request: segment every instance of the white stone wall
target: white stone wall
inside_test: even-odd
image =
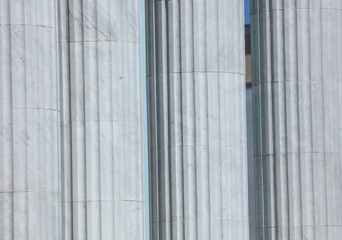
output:
[[[58,66],[57,27],[57,1],[51,0],[24,1],[0,0],[0,7],[0,239],[11,239],[20,240],[25,239],[44,240],[49,239],[54,240],[61,239],[61,224],[60,147],[59,142],[60,138],[59,125],[60,118]]]
[[[275,1],[267,0],[265,1],[252,1],[252,42],[254,121],[255,136],[254,140],[255,152],[257,239],[287,239],[320,239],[339,240],[342,235],[342,181],[341,176],[342,110],[341,106],[342,86],[342,30],[340,26],[342,21],[342,1],[321,0],[299,1],[281,0]]]
[[[221,0],[209,1],[205,0],[193,1],[151,1],[147,3],[147,21],[148,27],[147,42],[148,68],[147,72],[149,111],[150,201],[151,235],[152,239],[216,239],[248,239],[247,171],[246,144],[245,82],[244,55],[244,25],[243,2],[236,0],[231,1]]]

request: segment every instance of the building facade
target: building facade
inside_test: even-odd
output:
[[[340,104],[342,93],[342,27],[342,2],[334,0],[256,0],[251,2],[250,34],[245,35],[244,1],[238,0],[96,0],[43,0],[29,1],[0,0],[0,239],[29,240],[112,240],[198,240],[235,240],[262,239],[269,240],[302,239],[339,240],[342,235],[342,167],[341,163],[342,111]],[[147,99],[147,122],[144,121],[144,95]],[[248,84],[246,97],[246,72],[251,68],[252,76],[247,78]],[[148,160],[148,176],[144,172],[144,162]],[[148,141],[144,141],[144,128],[147,128]],[[245,40],[251,42],[251,48],[245,46]],[[144,151],[148,151],[148,159],[144,159]],[[144,80],[147,86],[146,93],[143,88]],[[150,185],[143,184],[148,177]]]

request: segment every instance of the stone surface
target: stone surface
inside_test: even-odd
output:
[[[141,64],[140,1],[132,0],[74,0],[70,1],[60,1],[60,26],[61,71],[61,76],[63,103],[62,123],[63,171],[63,193],[64,235],[65,239],[81,240],[86,239],[117,239],[130,240],[145,239],[144,232],[144,196],[142,114]]]
[[[252,110],[253,102],[252,90],[252,86],[250,83],[246,85],[246,115],[247,129],[246,127],[247,133],[247,148],[248,170],[248,190],[249,224],[249,240],[255,240],[255,219],[256,221],[255,212],[255,194],[254,190],[255,190],[254,168],[254,164],[253,133],[253,108]]]
[[[59,47],[59,68],[60,86],[61,110],[62,108],[61,115],[60,129],[61,135],[61,176],[62,198],[61,208],[62,220],[62,240],[72,240],[72,188],[72,180],[71,182],[72,174],[72,163],[71,152],[72,148],[71,135],[71,117],[70,84],[70,75],[69,52],[69,31],[68,4],[68,0],[58,0],[58,17],[59,23],[58,27]]]
[[[147,72],[148,82],[150,181],[150,201],[151,235],[152,239],[190,239],[248,239],[247,167],[246,150],[246,124],[244,46],[244,25],[243,2],[238,0],[194,1],[156,1],[148,0],[147,5],[147,22],[148,26],[147,41],[148,68]]]
[[[60,210],[61,206],[60,167],[60,138],[59,125],[60,117],[58,67],[57,22],[57,1],[24,1],[0,0],[0,7],[0,155],[0,239],[8,239],[21,240],[25,239],[44,240],[48,239],[55,240],[61,239],[61,217]]]
[[[340,26],[342,19],[342,1],[319,0],[301,1],[283,0],[275,1],[267,0],[265,1],[252,1],[252,34],[254,125],[255,136],[254,143],[255,149],[256,209],[257,239],[274,240],[302,239],[339,240],[342,235],[342,186],[341,161],[342,111],[341,107],[342,95],[342,30]]]

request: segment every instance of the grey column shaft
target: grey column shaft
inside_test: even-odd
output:
[[[140,1],[132,0],[72,0],[61,2],[60,21],[62,23],[60,35],[64,66],[62,83],[63,89],[63,114],[62,131],[63,135],[64,211],[64,235],[66,239],[119,239],[128,240],[145,239],[144,222],[144,193],[142,125],[141,45],[140,26]],[[66,50],[63,45],[63,41],[67,43]]]
[[[247,182],[246,149],[245,76],[244,61],[244,27],[243,2],[236,0],[231,1],[221,0],[209,1],[205,0],[195,1],[182,0],[180,1],[148,1],[147,16],[148,93],[150,177],[150,210],[152,239],[188,239],[248,239]]]
[[[0,27],[0,181],[0,239],[30,240],[61,239],[61,197],[60,182],[59,123],[60,119],[59,106],[57,27],[57,1],[23,1],[1,0],[0,5],[1,12]]]
[[[342,30],[340,26],[342,19],[342,2],[325,0],[295,1],[286,0],[276,1],[252,1],[252,48],[254,115],[254,125],[255,137],[254,142],[255,152],[257,239],[319,239],[325,240],[340,239],[342,235],[342,183],[341,178],[342,110],[341,106],[342,96]]]

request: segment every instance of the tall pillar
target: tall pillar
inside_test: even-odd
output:
[[[6,239],[23,240],[27,239],[41,240],[50,239],[57,240],[61,239],[61,194],[60,183],[59,122],[60,118],[59,101],[57,32],[57,1],[52,0],[24,1],[0,0],[0,127],[0,239]]]
[[[245,78],[244,59],[244,24],[243,1],[235,0],[193,1],[189,0],[171,1],[164,0],[158,1],[148,0],[147,11],[148,32],[147,37],[148,91],[150,178],[150,210],[152,239],[184,239],[188,240],[201,239],[248,239],[247,182],[246,149]]]
[[[63,17],[67,17],[68,27],[67,34],[61,32],[62,41],[66,42],[69,49],[64,49],[64,54],[69,55],[64,60],[66,69],[61,70],[64,74],[62,81],[63,85],[63,144],[65,148],[63,153],[64,187],[64,212],[65,222],[64,233],[66,239],[82,240],[87,239],[114,239],[131,240],[144,239],[144,193],[142,125],[142,95],[141,70],[140,1],[134,0],[69,0],[67,5],[60,5],[68,10],[61,9],[60,21],[64,22]],[[72,187],[68,189],[68,181]],[[72,145],[68,150],[68,143]]]
[[[254,142],[255,151],[257,239],[309,239],[336,240],[342,237],[342,176],[341,172],[342,116],[341,104],[342,100],[342,29],[339,25],[342,21],[342,1],[303,0],[299,1],[286,0],[278,1],[267,0],[265,1],[252,1],[252,37],[254,120],[255,137]]]

